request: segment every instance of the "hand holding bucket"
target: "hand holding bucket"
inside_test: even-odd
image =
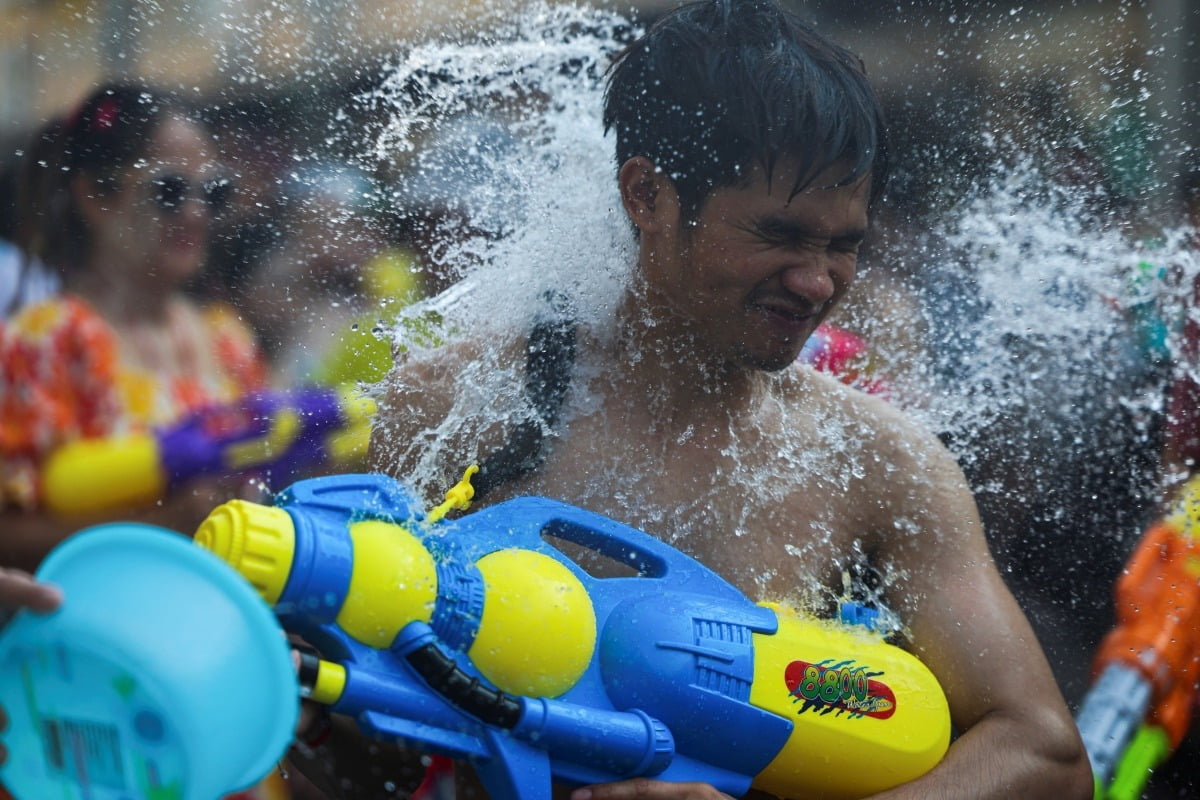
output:
[[[244,579],[220,560],[176,533],[144,524],[120,523],[89,528],[66,541],[45,560],[36,577],[61,588],[65,598],[59,610],[44,616],[21,611],[0,635],[0,703],[10,720],[1,736],[10,756],[0,771],[0,781],[19,800],[53,797],[69,800],[207,800],[250,786],[270,771],[290,743],[298,712],[298,687],[287,644],[271,612]]]

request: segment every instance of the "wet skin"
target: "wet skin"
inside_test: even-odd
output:
[[[632,159],[621,171],[627,210],[639,225],[644,254],[642,271],[646,292],[640,313],[651,315],[658,325],[675,321],[680,341],[694,340],[695,351],[678,353],[683,358],[714,362],[718,368],[745,367],[774,371],[792,364],[812,332],[848,290],[855,276],[858,249],[868,229],[869,177],[843,187],[822,188],[842,181],[844,170],[836,166],[815,179],[811,187],[794,195],[795,169],[792,161],[781,160],[769,182],[761,166],[753,165],[744,183],[712,191],[694,220],[683,218],[671,184],[655,181],[654,166],[644,159]]]
[[[744,184],[713,191],[694,222],[684,218],[672,183],[643,159],[633,159],[620,170],[625,211],[639,231],[637,280],[617,312],[614,334],[583,329],[573,392],[541,469],[496,491],[488,503],[523,494],[547,495],[606,514],[662,538],[702,561],[755,599],[788,601],[818,610],[840,594],[842,570],[853,560],[866,559],[885,573],[885,599],[908,625],[912,648],[945,688],[958,738],[942,764],[917,781],[878,796],[889,799],[961,796],[968,784],[974,797],[1082,798],[1091,794],[1090,772],[1076,730],[1034,636],[991,560],[970,489],[956,463],[937,438],[885,403],[793,362],[804,342],[854,280],[855,249],[867,226],[867,182],[829,189],[839,175],[820,176],[811,189],[792,197],[786,164],[771,179],[753,170]],[[502,445],[505,431],[492,407],[481,405],[474,420],[455,396],[466,366],[497,347],[492,342],[468,342],[398,364],[378,417],[372,454],[378,467],[406,480],[435,461],[434,474],[454,475]],[[712,786],[635,781],[589,788],[591,799],[718,797]],[[498,360],[520,363],[522,342],[517,341]],[[449,432],[444,425],[451,414],[463,424]]]

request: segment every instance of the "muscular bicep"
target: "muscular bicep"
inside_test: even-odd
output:
[[[989,550],[971,492],[953,459],[938,447],[929,444],[901,497],[893,498],[898,516],[907,520],[892,536],[884,537],[880,547],[896,578],[888,593],[910,628],[913,652],[933,671],[948,696],[955,728],[966,729],[993,711],[1034,719],[1049,707],[1059,713],[1062,701],[1048,665],[1030,625],[997,570]]]

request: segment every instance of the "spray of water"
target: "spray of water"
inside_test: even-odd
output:
[[[1086,189],[1055,183],[1027,158],[1002,159],[996,144],[997,168],[954,206],[930,235],[924,254],[937,268],[916,272],[911,289],[922,299],[929,340],[917,368],[894,378],[905,385],[896,399],[948,442],[985,504],[1024,509],[1066,529],[1091,523],[1071,518],[1089,484],[1062,477],[1112,472],[1114,436],[1149,444],[1161,413],[1162,374],[1153,363],[1168,363],[1175,344],[1170,335],[1151,345],[1138,314],[1177,326],[1182,294],[1197,266],[1179,232],[1143,239],[1096,209],[1096,196]],[[517,15],[498,20],[474,38],[438,41],[417,47],[393,64],[383,86],[360,101],[384,110],[388,121],[375,140],[374,157],[399,168],[393,200],[416,207],[433,196],[454,195],[470,224],[446,227],[431,255],[450,289],[404,311],[395,328],[396,343],[416,356],[459,339],[501,341],[526,331],[546,289],[564,290],[574,297],[584,323],[602,329],[631,277],[632,235],[617,198],[611,141],[604,136],[600,119],[603,79],[609,59],[636,28],[618,15],[598,10],[536,4]],[[698,486],[689,507],[647,508],[645,496],[616,497],[684,535],[710,524],[719,484],[739,486],[749,501],[739,510],[721,509],[736,536],[770,505],[770,494],[819,469],[810,440],[785,450],[775,462],[749,470],[740,451],[730,450],[711,487]],[[414,446],[421,453],[414,482],[427,491],[447,484],[437,445],[470,423],[477,432],[521,410],[520,359],[508,350],[484,351],[457,383],[461,389],[452,412]],[[656,468],[653,453],[623,453],[596,464],[596,473],[625,476],[611,485],[637,486],[627,476]],[[821,434],[820,447],[854,449],[858,433],[835,426]],[[577,413],[587,413],[588,392],[576,389],[570,398]],[[855,476],[826,475],[832,497]],[[1152,493],[1142,476],[1129,476],[1131,492]],[[1091,533],[1120,537],[1137,531],[1099,526]],[[1107,424],[1113,437],[1096,436]],[[809,554],[797,544],[793,557]]]
[[[950,264],[938,274],[940,297],[927,305],[937,363],[928,404],[913,410],[945,435],[968,472],[986,473],[984,461],[1006,460],[1008,480],[975,486],[977,494],[999,493],[1007,503],[1040,504],[1062,523],[1063,502],[1044,503],[1045,492],[1064,485],[1063,471],[1084,473],[1113,456],[1096,450],[1114,444],[1095,429],[1121,417],[1128,423],[1118,433],[1130,448],[1151,447],[1162,412],[1163,387],[1172,364],[1180,365],[1178,331],[1196,262],[1182,229],[1145,235],[1127,215],[1104,210],[1096,190],[1054,182],[1024,157],[996,172],[947,215],[943,223],[941,256]],[[1097,520],[1096,536],[1128,534]]]
[[[601,123],[601,87],[610,58],[633,29],[626,19],[602,11],[536,4],[518,16],[496,20],[473,39],[432,42],[416,48],[394,64],[382,86],[359,101],[384,110],[387,121],[376,139],[375,158],[394,166],[397,177],[391,199],[398,207],[439,212],[428,255],[439,282],[451,285],[445,292],[404,310],[394,329],[397,344],[414,358],[459,339],[501,341],[527,331],[548,289],[571,295],[584,325],[611,316],[632,265],[632,233],[619,207],[611,151]],[[454,410],[429,438],[442,442],[469,419],[481,430],[520,409],[520,355],[498,349],[484,352],[458,381],[461,391]],[[437,446],[423,449],[414,483],[421,489],[446,486]]]
[[[435,42],[415,49],[394,67],[381,89],[364,101],[385,106],[391,113],[376,142],[375,156],[382,161],[410,160],[396,184],[393,200],[403,208],[453,203],[469,224],[456,228],[457,236],[443,236],[433,255],[446,280],[470,279],[455,290],[453,315],[477,332],[479,325],[513,323],[512,315],[496,315],[495,309],[528,309],[530,300],[552,286],[587,299],[580,307],[603,314],[623,284],[628,266],[628,225],[619,213],[610,144],[605,141],[600,116],[600,90],[611,55],[632,29],[621,17],[593,10],[535,4],[520,15],[482,26],[488,32],[468,41]]]

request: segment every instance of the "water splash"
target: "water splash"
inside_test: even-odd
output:
[[[621,209],[613,174],[612,145],[604,136],[601,114],[602,84],[609,60],[634,29],[623,17],[593,9],[534,4],[521,15],[500,19],[469,39],[439,40],[417,47],[395,63],[382,86],[359,101],[384,111],[387,121],[378,134],[373,155],[392,166],[396,179],[391,201],[432,218],[431,268],[448,290],[404,310],[395,328],[397,344],[415,357],[457,339],[501,339],[504,331],[526,332],[548,289],[563,290],[575,299],[584,324],[611,316],[632,265],[632,232]],[[488,351],[457,381],[462,390],[450,414],[429,437],[444,440],[467,418],[482,416],[481,429],[519,409],[524,400],[518,389],[519,353]],[[413,480],[419,490],[447,484],[436,447],[422,453]]]
[[[433,256],[446,282],[470,279],[454,291],[452,313],[478,331],[479,324],[512,323],[492,309],[530,309],[532,300],[551,287],[566,289],[587,300],[580,306],[603,313],[627,279],[629,228],[619,210],[610,146],[606,143],[601,122],[601,85],[611,56],[634,28],[617,14],[536,3],[523,13],[482,26],[487,32],[467,40],[440,41],[417,47],[394,65],[382,87],[362,101],[385,108],[388,120],[376,139],[374,156],[383,161],[402,161],[392,200],[402,207],[421,207],[453,197],[455,218],[441,235]],[[487,285],[486,297],[475,287]]]
[[[972,402],[965,402],[960,392],[935,394],[925,412],[938,428],[958,438],[987,427],[1001,417],[1036,405],[1048,424],[1081,414],[1089,404],[1113,397],[1108,389],[1130,370],[1137,370],[1142,354],[1128,334],[1126,317],[1134,303],[1128,293],[1144,264],[1158,263],[1162,255],[1117,227],[1095,220],[1089,190],[1054,184],[1027,160],[999,172],[947,214],[944,233],[945,252],[955,263],[941,276],[958,284],[961,302],[948,341],[938,342],[939,372],[965,389]],[[948,302],[933,302],[929,313],[949,312]],[[933,327],[945,330],[944,320],[933,319]],[[1123,398],[1138,405],[1148,398]]]
[[[1149,302],[1167,330],[1175,330],[1195,264],[1181,232],[1158,233],[1153,242],[1133,235],[1123,220],[1098,210],[1095,192],[1048,177],[1028,158],[1011,158],[995,144],[996,166],[988,180],[963,196],[930,234],[924,254],[936,267],[918,271],[909,283],[926,316],[928,354],[909,354],[917,366],[894,379],[905,384],[898,400],[950,444],[992,520],[1002,552],[1006,535],[1026,535],[1031,518],[1066,537],[1086,528],[1120,546],[1136,529],[1079,514],[1100,481],[1111,478],[1123,446],[1151,448],[1162,410],[1163,365],[1178,346],[1171,336],[1148,346],[1136,318]],[[601,326],[629,282],[634,243],[617,196],[611,141],[601,131],[602,80],[610,58],[636,28],[617,14],[562,6],[535,5],[474,38],[438,41],[417,47],[394,64],[382,88],[361,100],[387,112],[373,154],[396,169],[395,202],[418,204],[432,192],[458,196],[457,216],[442,228],[432,258],[450,289],[405,311],[396,327],[397,344],[418,356],[451,340],[487,340],[505,330],[525,331],[546,288],[565,289],[576,297],[585,322]],[[630,475],[657,469],[655,453],[622,453],[596,463],[594,473],[629,491],[606,499],[639,511],[650,524],[670,522],[677,531],[702,530],[712,519],[720,488],[735,484],[747,498],[739,509],[720,509],[735,531],[748,529],[776,493],[820,469],[811,442],[798,442],[790,451],[751,471],[737,448],[727,452],[711,486],[697,486],[689,507],[651,508]],[[463,436],[464,420],[483,415],[465,435],[474,435],[522,408],[518,357],[496,348],[457,378],[461,390],[450,413],[416,443],[418,488],[443,486],[454,479],[429,443]],[[835,427],[821,432],[823,447],[854,449],[857,433]],[[1154,493],[1144,474],[1129,474],[1126,495],[1146,497]],[[455,127],[456,121],[481,119],[497,137],[471,139],[477,129]],[[832,497],[854,481],[853,464],[847,474],[825,476]],[[829,535],[819,519],[813,529],[814,548]],[[590,399],[577,391],[571,400],[583,414]],[[798,560],[815,550],[793,546]],[[1101,500],[1088,513],[1111,511]],[[1034,538],[1011,545],[1037,548]],[[901,520],[896,535],[910,535]]]
[[[1152,447],[1163,410],[1163,389],[1172,364],[1180,364],[1178,333],[1197,263],[1183,230],[1141,230],[1126,214],[1103,208],[1102,196],[1091,187],[1062,184],[1040,171],[1028,154],[1000,167],[944,217],[940,233],[944,265],[924,288],[932,334],[933,368],[924,373],[927,403],[911,410],[944,436],[967,471],[984,475],[987,461],[1007,460],[1007,478],[994,484],[976,483],[977,494],[1001,492],[1006,502],[1045,505],[1049,515],[1062,513],[1062,497],[1046,505],[1040,495],[1064,485],[1063,471],[1084,472],[1112,456],[1094,449],[1108,443],[1096,428],[1122,415],[1127,424],[1119,433],[1130,447]],[[1099,535],[1128,535],[1129,531],[1101,525]]]

